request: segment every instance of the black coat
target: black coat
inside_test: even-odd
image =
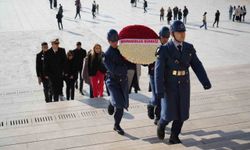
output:
[[[102,53],[98,55],[96,54],[95,58],[93,59],[91,56],[91,52],[88,56],[88,72],[89,76],[95,76],[98,71],[103,72],[101,73],[106,73],[106,69],[103,62],[103,53]]]
[[[75,63],[78,71],[82,71],[83,65],[83,61],[86,56],[86,50],[81,48],[81,49],[78,50],[78,49],[73,50]]]
[[[183,15],[185,18],[188,14],[188,9],[186,7],[183,11]]]
[[[59,12],[56,16],[58,22],[62,22],[63,15],[60,13]]]
[[[39,77],[43,79],[44,77],[44,54],[42,50],[41,52],[39,52],[36,56],[36,69],[37,77]]]
[[[70,78],[72,76],[73,76],[73,80],[76,80],[77,78],[77,67],[75,62],[72,58],[72,60],[67,59],[65,64],[64,71],[64,77],[66,80]]]
[[[49,77],[52,80],[56,80],[57,78],[61,78],[63,75],[63,73],[66,61],[66,53],[64,48],[58,48],[58,51],[55,53],[51,47],[45,54],[44,61],[44,75]]]

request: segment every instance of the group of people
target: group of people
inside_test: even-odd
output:
[[[173,10],[169,7],[167,11],[167,16],[166,14],[168,24],[170,24],[170,23],[172,19],[173,16],[173,20],[182,20],[185,25],[187,21],[187,16],[189,12],[186,6],[185,5],[183,11],[176,6],[173,9]],[[164,21],[165,9],[162,7],[160,10],[160,21]]]
[[[59,4],[59,8],[57,14],[56,13],[56,17],[58,24],[58,26],[59,30],[63,30],[63,25],[62,21],[63,15],[63,8],[62,4]],[[75,0],[76,12],[74,19],[76,19],[78,15],[80,20],[81,18],[81,12],[80,14],[82,6],[82,5],[80,0]],[[96,18],[96,14],[99,14],[99,4],[96,4],[95,0],[94,2],[93,0],[91,12],[92,12],[93,19]],[[57,0],[49,0],[50,4],[50,8],[53,9],[52,5],[53,6],[55,7],[53,8],[57,8]]]
[[[247,13],[247,11],[245,5],[244,6],[240,6],[240,4],[236,9],[236,6],[231,6],[230,4],[229,9],[229,20],[240,22],[244,22],[245,20],[245,16]]]
[[[51,41],[51,49],[46,42],[41,43],[42,51],[36,55],[36,69],[39,84],[43,83],[45,98],[46,102],[52,102],[52,97],[55,102],[63,97],[63,80],[66,84],[66,94],[67,100],[74,100],[74,89],[78,87],[78,76],[80,76],[80,86],[79,90],[83,95],[83,81],[89,82],[91,92],[93,97],[103,97],[104,85],[106,85],[107,91],[110,98],[110,102],[107,108],[109,115],[114,115],[114,130],[121,135],[126,134],[120,125],[124,113],[124,109],[128,111],[129,105],[129,92],[133,86],[134,80],[140,80],[135,78],[137,70],[137,65],[130,62],[121,55],[118,45],[119,37],[117,30],[111,29],[107,35],[107,39],[110,46],[104,53],[100,44],[95,44],[92,50],[87,53],[81,46],[81,42],[77,42],[75,50],[70,50],[66,53],[64,48],[59,47],[59,39],[55,39]],[[164,139],[165,135],[165,129],[168,124],[173,121],[171,131],[169,142],[171,144],[177,144],[181,143],[179,136],[184,122],[189,118],[190,98],[190,84],[189,67],[193,67],[192,68],[205,90],[210,89],[211,85],[205,70],[201,62],[197,56],[196,51],[192,44],[185,42],[186,29],[184,24],[181,20],[176,20],[170,25],[170,29],[164,25],[159,33],[159,39],[161,44],[156,50],[156,61],[148,65],[148,72],[150,79],[150,84],[152,92],[152,98],[147,107],[147,114],[150,119],[155,119],[154,122],[157,126],[157,135],[159,139]],[[139,91],[139,85],[135,86]],[[172,38],[170,40],[170,34]]]
[[[92,97],[103,97],[104,76],[106,72],[106,68],[104,66],[102,57],[103,55],[102,48],[100,44],[94,45],[93,49],[87,53],[86,50],[81,47],[81,42],[77,42],[75,50],[69,50],[66,55],[66,52],[64,48],[59,47],[59,39],[51,40],[51,47],[52,48],[48,49],[48,43],[44,42],[41,45],[42,51],[36,55],[36,70],[39,84],[43,84],[45,100],[48,103],[53,101],[56,102],[60,100],[64,100],[63,91],[63,80],[66,84],[66,100],[74,100],[75,92],[75,88],[78,89],[79,88],[79,92],[84,96],[83,89],[83,72],[88,71],[86,72],[87,76],[84,79],[89,81]],[[78,85],[78,77],[79,79],[79,86]]]
[[[148,4],[147,0],[143,0],[143,8],[145,14],[147,11]],[[131,0],[130,2],[132,7],[137,7],[137,2],[139,2],[139,0]]]
[[[156,51],[156,61],[148,66],[148,71],[150,78],[152,93],[152,98],[149,103],[147,108],[148,110],[148,117],[152,119],[156,118],[154,122],[157,126],[157,135],[159,139],[164,139],[165,135],[165,127],[173,120],[169,142],[171,144],[177,144],[181,143],[179,136],[184,122],[189,118],[190,98],[190,84],[189,67],[191,66],[196,75],[206,90],[211,88],[211,84],[204,68],[201,62],[197,56],[193,45],[185,42],[185,33],[186,29],[184,24],[182,21],[176,20],[171,24],[170,29],[165,26],[159,31],[159,37],[161,44]],[[124,109],[129,109],[128,82],[128,76],[127,78],[129,64],[120,53],[118,45],[119,36],[116,30],[112,29],[108,32],[107,39],[110,45],[110,46],[104,54],[104,64],[107,69],[107,76],[106,81],[107,87],[110,93],[110,103],[108,106],[108,112],[110,115],[114,115],[114,129],[118,134],[122,135],[126,134],[120,125],[124,111]],[[172,39],[169,40],[171,34]]]

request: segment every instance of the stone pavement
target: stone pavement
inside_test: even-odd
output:
[[[13,104],[12,106],[5,107],[4,103],[0,109],[1,113],[0,118],[0,149],[38,149],[83,149],[110,150],[115,149],[128,150],[147,149],[147,150],[160,149],[250,149],[250,103],[249,99],[250,81],[246,79],[250,78],[250,69],[249,65],[241,65],[232,67],[209,70],[209,75],[213,84],[213,89],[209,91],[203,91],[197,79],[192,75],[193,82],[192,86],[191,115],[190,119],[185,124],[181,136],[183,143],[182,145],[168,145],[169,127],[166,131],[166,139],[162,141],[158,140],[156,136],[156,127],[153,123],[153,121],[148,119],[146,112],[146,106],[150,96],[149,92],[141,92],[138,94],[131,94],[130,97],[131,102],[129,111],[125,113],[124,118],[121,125],[126,132],[125,136],[121,136],[117,134],[112,130],[113,124],[113,117],[108,115],[106,109],[108,102],[108,98],[100,99],[87,99],[47,104],[42,103],[17,105]]]
[[[141,0],[137,8],[132,8],[127,0],[100,0],[96,2],[100,4],[100,15],[93,21],[90,11],[92,0],[83,1],[82,20],[74,20],[75,7],[73,1],[61,0],[57,3],[62,3],[64,7],[64,31],[58,31],[55,16],[57,10],[50,10],[48,1],[24,0],[0,0],[0,50],[1,54],[0,67],[0,149],[20,150],[59,149],[113,150],[164,149],[250,149],[250,62],[249,43],[250,33],[250,18],[248,13],[245,23],[234,23],[228,20],[228,5],[245,5],[250,9],[250,2],[246,0],[190,0],[186,1],[180,0],[161,0],[157,1],[149,0],[149,10],[147,14],[143,13]],[[204,91],[198,80],[191,71],[192,78],[191,83],[191,117],[184,125],[181,137],[183,145],[168,145],[169,127],[166,131],[166,139],[161,141],[156,138],[156,126],[147,118],[146,106],[152,94],[147,92],[148,84],[147,69],[142,67],[142,75],[140,80],[141,90],[138,94],[130,94],[130,110],[125,113],[122,125],[126,132],[125,136],[117,135],[113,130],[113,117],[108,115],[106,109],[109,99],[106,95],[103,99],[88,99],[88,95],[82,96],[76,93],[76,101],[65,101],[57,103],[45,104],[43,98],[42,87],[38,86],[35,71],[35,54],[39,52],[41,41],[49,42],[52,38],[59,37],[62,45],[67,50],[74,48],[75,42],[80,40],[88,51],[96,42],[100,43],[105,51],[107,47],[106,32],[111,28],[119,29],[130,24],[143,24],[151,27],[157,32],[166,22],[159,22],[159,11],[162,5],[166,9],[168,5],[172,7],[176,5],[182,8],[186,4],[190,11],[187,27],[187,41],[192,42],[207,71],[213,87],[210,91]],[[208,20],[209,26],[207,31],[199,29],[202,13],[208,10]],[[212,28],[214,13],[218,8],[221,12],[221,19],[220,28]],[[84,85],[84,90],[88,92],[88,86]]]

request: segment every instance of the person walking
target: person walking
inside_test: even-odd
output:
[[[96,16],[96,3],[97,2],[93,1],[92,8],[92,12],[93,20]]]
[[[106,71],[106,69],[103,62],[103,57],[104,53],[102,52],[102,48],[100,44],[95,44],[95,45],[89,54],[87,60],[88,58],[88,74],[90,78],[91,87],[93,91],[93,96],[94,98],[99,97],[103,97],[104,85],[104,78]]]
[[[76,0],[75,3],[76,8],[76,12],[75,19],[76,19],[78,15],[81,20],[81,16],[80,12],[81,8],[81,4],[80,0]]]
[[[64,73],[64,79],[66,83],[66,99],[69,100],[74,100],[75,91],[75,87],[74,87],[76,79],[77,79],[77,67],[74,60],[74,54],[72,50],[69,50],[67,54],[67,59],[65,64]]]
[[[218,9],[215,14],[215,20],[213,24],[213,28],[215,24],[216,22],[217,24],[217,29],[219,27],[219,23],[220,13]]]
[[[74,60],[76,64],[77,68],[77,71],[79,75],[79,90],[80,94],[84,95],[83,90],[83,80],[81,72],[82,73],[84,59],[85,59],[87,55],[86,53],[87,53],[85,49],[82,48],[82,44],[81,42],[77,42],[76,44],[76,48],[73,50],[74,56]],[[77,76],[77,78],[75,84],[76,89],[78,89],[78,75]]]
[[[59,99],[60,97],[60,100],[64,100],[63,93],[63,79],[64,69],[66,61],[66,53],[64,48],[59,47],[59,39],[55,39],[51,41],[52,47],[45,53],[44,58],[44,73],[45,79],[49,79],[52,85],[53,98],[56,103]]]
[[[169,6],[167,16],[167,21],[169,25],[170,23],[170,22],[172,19],[172,11],[170,7]]]
[[[128,85],[127,72],[127,62],[121,54],[118,48],[118,39],[119,41],[118,33],[116,30],[112,29],[108,32],[107,37],[108,41],[110,45],[107,51],[105,52],[104,56],[104,63],[107,69],[107,75],[106,84],[110,94],[110,103],[108,107],[108,111],[109,115],[113,115],[114,113],[114,119],[115,121],[113,130],[114,129],[119,135],[124,135],[124,131],[121,127],[120,125],[124,111],[124,109],[128,109],[129,105]]]
[[[231,4],[229,7],[229,20],[232,20],[233,8]]]
[[[41,52],[39,52],[36,56],[36,71],[38,79],[38,81],[39,85],[43,84],[43,90],[45,98],[45,102],[47,103],[52,102],[52,97],[51,84],[48,78],[47,80],[44,75],[44,56],[45,54],[48,50],[48,44],[45,42],[44,41],[41,45],[42,48]]]
[[[147,0],[144,0],[143,6],[144,10],[144,14],[145,12],[146,14],[147,10],[148,5]]]
[[[186,24],[187,22],[187,16],[189,12],[186,6],[184,6],[183,15],[183,23]]]
[[[202,20],[203,23],[200,27],[200,28],[205,27],[205,30],[207,30],[207,18],[206,17],[207,13],[206,11],[203,15],[203,19]]]
[[[182,13],[181,9],[179,9],[178,14],[178,20],[180,20],[181,22],[182,18]]]
[[[164,21],[164,15],[165,11],[163,7],[160,9],[160,21]]]
[[[178,144],[183,142],[179,138],[184,122],[189,119],[190,101],[190,82],[189,67],[191,66],[196,75],[201,83],[204,89],[207,90],[212,87],[204,67],[198,57],[194,48],[192,44],[185,42],[186,29],[184,24],[180,21],[174,21],[170,27],[170,32],[173,39],[166,44],[162,46],[157,50],[156,55],[157,58],[155,64],[155,82],[156,94],[158,98],[162,98],[161,109],[161,117],[157,127],[157,135],[159,139],[163,140],[165,137],[165,129],[168,124],[173,121],[170,133],[169,144]]]
[[[160,119],[161,113],[161,99],[158,98],[156,94],[155,87],[155,79],[154,81],[155,76],[154,71],[155,73],[155,62],[148,66],[148,72],[150,80],[150,84],[152,92],[152,97],[148,105],[147,104],[147,109],[148,117],[151,119],[155,119],[154,122],[155,125],[157,125]],[[160,30],[159,35],[160,41],[162,46],[163,46],[167,44],[168,41],[170,36],[170,32],[168,27],[165,26]],[[161,47],[161,46],[159,46],[156,51]]]

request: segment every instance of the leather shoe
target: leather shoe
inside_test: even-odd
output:
[[[125,134],[124,130],[118,125],[119,126],[114,126],[114,132],[115,130],[118,134],[123,135]]]
[[[165,126],[160,124],[161,123],[158,123],[157,128],[157,137],[161,140],[163,140],[165,137]]]
[[[172,144],[177,144],[182,143],[178,136],[177,135],[171,134],[170,136],[169,143]]]

